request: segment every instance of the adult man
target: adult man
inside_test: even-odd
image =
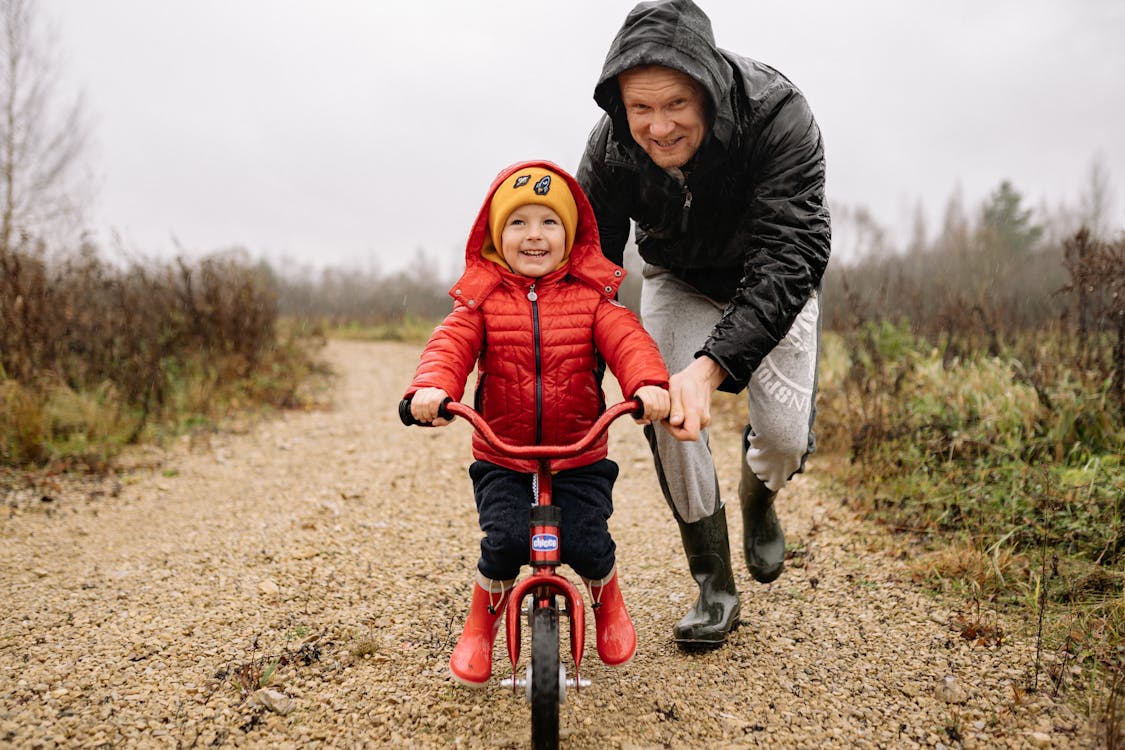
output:
[[[699,598],[674,629],[674,639],[684,647],[718,647],[739,622],[740,606],[731,565],[726,518],[706,432],[713,389],[748,393],[748,423],[743,433],[740,503],[743,515],[745,560],[754,579],[767,584],[781,574],[785,539],[774,509],[774,498],[811,452],[819,331],[818,290],[830,252],[830,227],[824,192],[824,156],[819,131],[802,93],[776,69],[716,48],[709,18],[690,0],[642,1],[630,12],[610,48],[593,98],[606,113],[592,131],[577,175],[595,210],[605,254],[620,265],[632,220],[644,268],[640,315],[659,345],[671,373],[671,413],[665,430],[646,429],[661,487],[678,523],[690,572],[699,585]]]

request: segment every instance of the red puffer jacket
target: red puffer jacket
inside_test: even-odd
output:
[[[474,405],[501,439],[519,445],[572,443],[582,436],[606,406],[596,375],[599,352],[628,396],[644,385],[667,387],[669,375],[654,342],[632,313],[613,299],[626,272],[602,256],[592,208],[574,178],[551,162],[527,162],[511,166],[497,176],[477,217],[466,246],[466,271],[450,291],[455,308],[431,334],[406,397],[423,387],[438,387],[459,401],[475,363],[478,371]],[[490,199],[497,186],[516,171],[534,166],[549,168],[565,178],[578,206],[578,229],[567,265],[537,279],[520,276],[483,257],[481,251],[487,237]],[[519,471],[535,471],[535,461],[510,459],[493,451],[479,436],[473,435],[473,456]],[[552,462],[556,471],[587,465],[607,456],[607,441],[604,436],[584,455]]]

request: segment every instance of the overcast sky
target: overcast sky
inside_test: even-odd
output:
[[[446,275],[461,262],[466,233],[494,174],[512,161],[546,157],[573,171],[599,111],[590,97],[608,46],[633,3],[628,0],[397,0],[42,0],[41,11],[55,30],[67,80],[84,93],[92,138],[89,160],[98,184],[91,228],[106,245],[115,231],[129,250],[147,255],[197,254],[237,245],[271,260],[387,271],[402,267],[423,248]],[[720,45],[778,67],[804,91],[821,126],[826,144],[829,199],[834,208],[862,206],[903,239],[920,202],[935,232],[948,200],[958,190],[969,212],[1008,178],[1033,206],[1078,203],[1094,160],[1100,158],[1111,180],[1113,227],[1125,227],[1125,0],[804,0],[702,0]],[[847,254],[848,235],[840,223],[836,252]]]

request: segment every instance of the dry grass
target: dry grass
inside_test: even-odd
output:
[[[313,365],[298,340],[278,336],[277,292],[268,273],[239,253],[215,254],[192,264],[182,259],[167,264],[136,262],[123,268],[108,264],[89,246],[70,257],[51,257],[44,251],[0,250],[0,399],[5,407],[0,418],[0,464],[14,467],[77,459],[88,464],[102,463],[123,444],[139,441],[154,424],[173,427],[195,415],[214,415],[228,407],[251,404],[291,407],[298,402],[297,389]]]

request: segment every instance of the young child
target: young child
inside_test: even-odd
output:
[[[494,180],[466,243],[466,270],[451,290],[455,308],[435,330],[425,348],[406,396],[415,420],[441,426],[449,423],[436,415],[446,396],[459,401],[475,363],[478,370],[474,405],[501,439],[519,445],[575,443],[605,408],[598,375],[600,354],[618,379],[624,393],[644,403],[643,425],[668,417],[668,374],[655,344],[632,313],[614,300],[625,271],[602,256],[593,210],[574,178],[550,162],[532,161],[508,167]],[[528,562],[534,461],[500,455],[474,434],[471,479],[483,534],[469,616],[449,662],[453,677],[466,685],[482,688],[491,675],[493,645],[507,598],[522,565]],[[607,527],[618,466],[608,458],[605,435],[583,455],[553,461],[553,503],[562,508],[561,559],[584,579],[594,603],[598,656],[608,665],[625,664],[635,653],[636,635],[618,587],[614,542]]]

